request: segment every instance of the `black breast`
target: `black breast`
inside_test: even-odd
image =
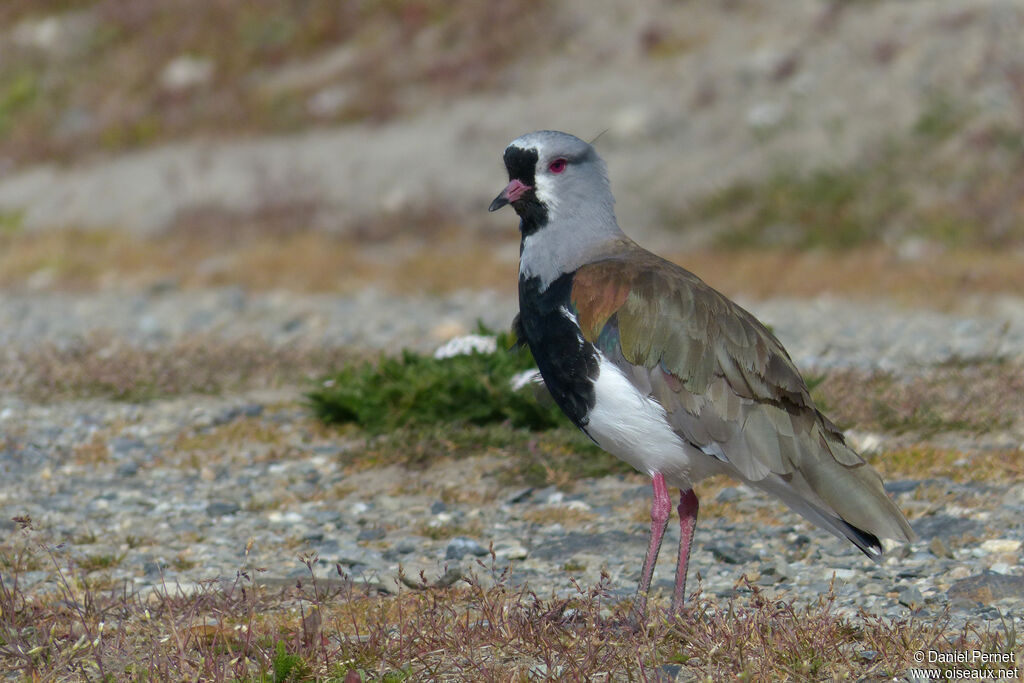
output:
[[[570,299],[573,277],[572,273],[561,276],[542,291],[539,278],[520,278],[519,285],[520,311],[520,326],[547,386],[556,403],[578,427],[585,428],[588,416],[595,403],[594,383],[599,373],[599,363],[596,349],[582,338],[578,325],[566,316],[563,310],[570,310]]]

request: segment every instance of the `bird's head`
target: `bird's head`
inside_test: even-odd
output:
[[[503,158],[509,177],[509,183],[491,203],[489,210],[494,211],[510,204],[522,220],[520,226],[524,236],[541,229],[550,223],[560,219],[570,219],[605,214],[612,216],[612,198],[604,162],[590,144],[572,135],[556,131],[535,131],[513,140],[505,149]]]

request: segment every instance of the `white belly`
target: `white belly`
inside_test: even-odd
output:
[[[616,366],[602,357],[599,362],[600,373],[595,383],[595,407],[589,412],[586,431],[599,446],[650,476],[660,471],[670,485],[685,489],[694,483],[718,471],[717,461],[684,441],[670,426],[665,409],[652,397],[640,392]]]

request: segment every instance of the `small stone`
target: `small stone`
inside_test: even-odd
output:
[[[295,511],[289,511],[283,512],[276,510],[268,513],[266,517],[268,521],[275,523],[290,525],[298,524],[304,520],[301,514]]]
[[[898,599],[899,603],[909,608],[914,609],[921,607],[924,603],[924,598],[920,591],[917,587],[904,585],[897,588]]]
[[[562,504],[565,499],[565,493],[559,490],[555,490],[547,495],[546,503],[549,505],[558,505]]]
[[[793,575],[792,569],[788,563],[780,559],[778,559],[763,568],[760,572],[766,576],[773,576],[777,581],[781,581]]]
[[[961,565],[954,567],[948,572],[947,577],[952,580],[958,580],[966,578],[971,575],[971,569],[965,566]]]
[[[787,540],[792,547],[797,548],[801,548],[809,544],[811,540],[810,537],[802,533],[794,533],[787,537]]]
[[[884,489],[892,495],[896,495],[911,492],[917,489],[922,483],[920,480],[899,480],[895,481],[891,481],[884,484]]]
[[[528,555],[528,550],[523,546],[517,543],[502,547],[495,550],[496,557],[500,559],[518,560],[525,559]]]
[[[207,504],[206,513],[211,517],[216,517],[236,514],[241,510],[240,506],[236,503],[228,501],[214,501]]]
[[[729,564],[745,564],[757,560],[756,556],[738,547],[731,547],[723,545],[715,545],[707,548],[712,554],[717,561],[723,562]]]
[[[435,501],[430,508],[430,514],[436,515],[448,511],[448,506],[442,501]]]
[[[19,584],[23,585],[26,587],[33,586],[44,583],[52,578],[51,574],[44,570],[32,570],[21,573],[19,577]]]
[[[462,537],[458,537],[451,540],[446,549],[445,555],[446,559],[461,559],[466,555],[482,556],[487,555],[489,551],[481,545],[475,540]]]
[[[855,570],[847,568],[833,568],[828,571],[838,580],[848,582],[852,580],[857,576],[857,572]]]
[[[1019,599],[1024,598],[1024,576],[1012,575],[1003,575],[991,572],[985,572],[958,581],[951,586],[947,593],[950,598],[962,598],[976,602],[988,604],[1000,599],[1013,598]]]
[[[940,537],[936,536],[929,542],[928,549],[935,557],[951,559],[953,558],[953,554]]]
[[[138,464],[132,461],[128,461],[118,466],[115,472],[118,477],[125,478],[135,476],[138,472],[139,469]]]
[[[937,535],[946,538],[958,538],[968,535],[980,535],[984,529],[984,525],[975,520],[942,514],[937,514],[915,520],[912,524],[913,529],[921,540],[929,540]]]
[[[516,491],[505,500],[505,504],[514,504],[523,502],[531,496],[534,491],[534,487],[525,487],[527,488],[520,489]]]
[[[528,673],[529,680],[558,680],[563,670],[563,665],[555,665],[550,668],[544,663],[540,663],[533,666]]]
[[[679,675],[682,670],[682,666],[678,664],[663,664],[660,668],[658,680],[665,681],[674,681],[679,680]]]
[[[1024,485],[1017,485],[1010,488],[1003,497],[1004,505],[1024,505]],[[1022,444],[1019,450],[1024,451],[1024,444]],[[0,413],[0,419],[2,419],[2,413]]]
[[[193,88],[208,83],[213,75],[213,62],[208,59],[183,54],[173,59],[166,64],[159,77],[161,85],[167,90],[177,92]]]
[[[383,539],[385,537],[386,533],[384,529],[379,527],[369,527],[361,530],[357,536],[357,541],[374,541]]]
[[[142,440],[131,437],[115,437],[109,441],[108,447],[115,457],[123,457],[135,450],[144,450],[146,445]]]
[[[154,560],[143,563],[143,571],[146,576],[160,575],[168,565],[165,563],[158,560]]]
[[[1022,543],[1020,540],[1010,539],[992,539],[981,542],[980,547],[984,552],[992,554],[1011,553],[1015,553],[1020,550]]]
[[[261,416],[264,410],[264,406],[259,404],[248,404],[242,407],[242,414],[247,417],[253,418]]]
[[[336,555],[340,552],[341,548],[340,544],[336,539],[330,538],[325,539],[321,538],[316,548],[317,553],[322,557],[332,557]]]

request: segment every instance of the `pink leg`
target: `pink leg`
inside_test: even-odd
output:
[[[633,623],[638,625],[642,621],[646,611],[647,596],[650,588],[654,569],[671,509],[671,501],[666,483],[662,474],[656,473],[652,480],[653,495],[651,507],[651,532],[649,545],[642,571],[641,577],[631,615]]]
[[[698,514],[699,502],[692,488],[681,492],[678,510],[680,525],[680,537],[679,552],[672,603],[672,614],[681,614],[685,597],[685,585],[687,573],[688,558]]]

